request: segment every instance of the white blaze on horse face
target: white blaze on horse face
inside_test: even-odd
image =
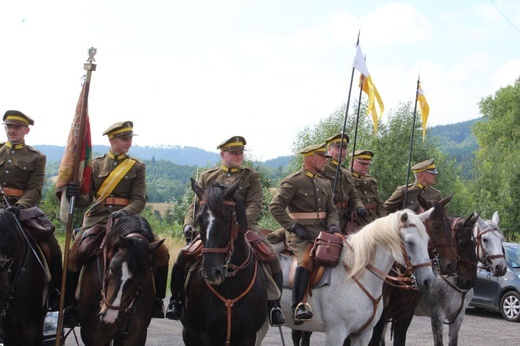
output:
[[[117,307],[122,306],[123,288],[128,280],[132,277],[130,272],[128,269],[128,264],[126,261],[122,263],[122,274],[120,282],[119,289],[115,298],[111,305]],[[114,323],[118,316],[119,310],[114,310],[109,308],[102,319],[104,323],[110,324]]]
[[[209,241],[210,237],[210,231],[212,230],[215,219],[215,218],[211,212],[211,210],[207,209],[208,219],[207,218],[208,225],[206,231],[206,241]]]

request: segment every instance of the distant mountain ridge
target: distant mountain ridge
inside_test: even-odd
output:
[[[446,125],[438,125],[428,129],[428,136],[437,137],[441,146],[440,150],[452,157],[462,165],[464,174],[469,174],[471,167],[471,161],[478,146],[476,139],[471,130],[472,126],[479,121],[485,121],[481,118],[478,118],[458,123]],[[132,146],[130,154],[135,157],[142,160],[165,160],[181,166],[212,166],[216,164],[220,161],[220,157],[218,153],[207,151],[199,148],[187,146]],[[64,146],[46,145],[32,145],[37,149],[46,154],[48,163],[59,162],[62,158],[64,150]],[[274,168],[286,167],[290,162],[293,156],[283,156],[259,162],[267,167]],[[93,145],[93,157],[101,155],[107,152],[109,147],[104,145]]]

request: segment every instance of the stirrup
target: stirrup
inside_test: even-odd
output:
[[[280,307],[274,307],[269,311],[268,318],[269,316],[269,321],[271,326],[284,326],[285,324],[285,318],[283,312]],[[277,322],[279,323],[274,323],[273,320],[273,315],[275,311],[279,311],[282,321]]]
[[[313,314],[311,306],[306,302],[300,302],[296,307],[294,310],[293,316],[293,320],[296,322],[306,322],[311,320],[313,316]],[[308,317],[299,317],[298,319],[296,315],[299,309],[303,309],[305,313],[310,314],[310,316]]]

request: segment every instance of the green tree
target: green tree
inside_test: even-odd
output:
[[[520,221],[518,210],[520,203],[520,175],[520,129],[520,78],[514,84],[500,89],[493,95],[483,98],[479,104],[480,111],[487,121],[475,124],[473,128],[479,147],[477,151],[474,165],[476,178],[472,186],[474,194],[477,210],[481,211],[484,218],[491,218],[493,211],[499,211],[501,219],[501,228],[508,232],[510,238],[516,237],[518,233],[517,226]]]

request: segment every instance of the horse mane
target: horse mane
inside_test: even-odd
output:
[[[16,222],[12,213],[4,209],[0,209],[0,250],[2,254],[11,254],[14,248],[13,243],[14,239],[16,239],[17,231],[18,233]]]
[[[149,242],[144,242],[141,238],[131,237],[127,237],[125,242],[126,246],[125,246],[128,268],[132,276],[140,278],[144,276],[149,268],[148,267],[146,261],[142,261],[148,254],[148,243],[155,241],[151,227],[146,219],[139,215],[133,215],[119,218],[109,231],[107,235],[106,245],[109,249],[116,250],[123,247],[120,237],[125,237],[132,233],[138,233],[144,236]]]
[[[401,215],[407,213],[411,223],[420,224],[421,222],[417,215],[410,210],[405,209],[375,220],[364,227],[356,233],[348,237],[348,241],[352,248],[352,252],[348,247],[344,247],[342,255],[345,263],[350,270],[349,277],[356,276],[360,274],[373,259],[375,253],[376,247],[384,244],[393,253],[401,253],[401,239],[399,230],[403,225],[401,221]]]
[[[204,199],[205,203],[215,216],[222,218],[226,216],[226,206],[224,203],[224,198],[226,187],[218,183],[214,183],[214,184],[207,188],[204,193]],[[247,216],[245,212],[245,208],[241,198],[235,194],[231,200],[236,203],[237,216],[237,220],[242,229],[246,228],[246,231],[248,227],[247,220]],[[201,207],[199,210],[199,216],[202,210]]]

